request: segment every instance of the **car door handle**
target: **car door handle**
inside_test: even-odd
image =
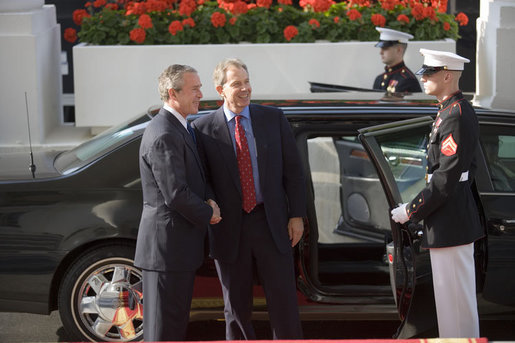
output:
[[[515,219],[493,219],[491,220],[490,221],[490,226],[491,228],[492,226],[495,231],[491,233],[503,234],[509,232],[513,232],[515,229]]]

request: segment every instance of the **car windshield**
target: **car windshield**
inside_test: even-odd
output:
[[[150,116],[144,115],[134,119],[130,120],[109,129],[72,149],[61,154],[55,159],[55,167],[62,175],[66,175],[80,169],[109,152],[138,136],[141,135],[150,120]]]

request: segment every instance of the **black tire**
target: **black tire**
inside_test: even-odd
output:
[[[97,247],[89,250],[82,254],[72,263],[64,276],[59,289],[58,300],[59,313],[65,330],[75,339],[79,341],[110,341],[114,342],[129,341],[141,341],[143,337],[143,325],[142,294],[141,290],[142,276],[141,270],[133,267],[134,247],[121,244],[111,244]]]

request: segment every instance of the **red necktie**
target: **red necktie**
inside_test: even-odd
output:
[[[235,117],[235,131],[236,153],[243,199],[242,208],[249,214],[256,205],[256,198],[250,153],[244,129],[240,121],[243,116],[239,115]]]

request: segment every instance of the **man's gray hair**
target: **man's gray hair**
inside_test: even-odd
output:
[[[173,64],[166,68],[161,74],[158,79],[158,90],[162,101],[167,102],[169,99],[169,95],[168,90],[171,89],[178,91],[182,90],[184,83],[184,73],[198,73],[193,67],[186,65]]]
[[[234,58],[228,58],[218,63],[213,73],[213,79],[215,87],[219,86],[223,86],[227,81],[226,76],[226,72],[229,67],[233,67],[240,68],[244,69],[248,75],[248,69],[246,65],[240,59]]]

